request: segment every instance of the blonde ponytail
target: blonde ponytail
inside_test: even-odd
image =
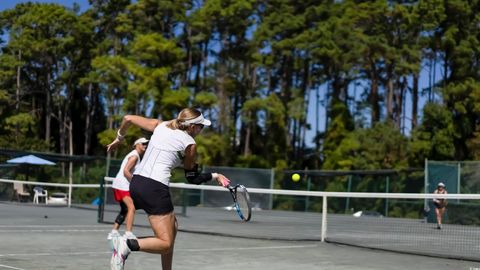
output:
[[[176,130],[175,129],[185,130],[189,127],[183,123],[188,120],[193,119],[201,115],[200,111],[194,108],[185,108],[178,114],[177,118],[170,121],[169,122],[166,126],[172,129]]]

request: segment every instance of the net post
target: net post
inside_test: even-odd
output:
[[[309,196],[306,196],[305,199],[305,212],[308,212],[309,207],[310,203]],[[309,175],[308,177],[308,171],[307,174],[307,191],[311,191],[311,179]]]
[[[105,198],[104,193],[104,189],[105,181],[104,177],[101,177],[100,183],[99,198],[98,208],[97,217],[97,221],[98,223],[102,223],[104,219],[104,200]]]
[[[352,182],[352,175],[349,175],[348,177],[347,188],[347,192],[351,192]],[[348,213],[350,206],[350,197],[346,197],[345,209],[345,213]]]
[[[323,198],[322,209],[322,215],[321,234],[321,242],[325,242],[326,235],[327,231],[327,196],[325,195],[321,198]]]
[[[385,217],[388,217],[389,211],[389,200],[387,197],[385,200],[385,213],[384,211]],[[388,175],[386,177],[386,184],[385,193],[389,193],[390,185],[390,179]]]
[[[69,165],[69,178],[68,195],[68,208],[71,208],[72,195],[73,187],[72,189],[73,181],[73,164],[70,160]]]
[[[270,189],[274,189],[275,174],[275,170],[276,169],[272,168],[270,170],[270,183],[269,187]],[[272,210],[273,206],[273,195],[271,194],[269,194],[269,204],[268,209],[271,210]]]
[[[187,211],[188,197],[187,189],[182,189],[182,215],[185,216],[187,215]]]
[[[461,192],[460,188],[461,174],[461,164],[462,163],[458,162],[457,167],[458,168],[457,171],[457,193],[460,194]],[[460,199],[457,199],[457,204],[460,203]]]
[[[424,192],[425,194],[429,193],[428,186],[428,179],[429,175],[428,164],[428,160],[429,159],[425,158],[424,171]],[[427,209],[428,205],[428,200],[426,199],[424,199],[424,209]]]

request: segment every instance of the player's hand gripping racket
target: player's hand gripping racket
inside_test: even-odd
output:
[[[232,196],[237,213],[241,219],[245,221],[249,221],[251,217],[251,207],[250,198],[247,189],[242,185],[236,184],[238,185],[233,186],[229,185],[226,187],[229,189],[230,193]]]

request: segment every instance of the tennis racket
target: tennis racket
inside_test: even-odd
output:
[[[227,187],[229,190],[234,202],[234,205],[236,209],[237,213],[241,219],[245,221],[249,221],[251,217],[251,207],[250,198],[247,189],[242,185],[236,184],[238,185],[233,186],[229,185]]]

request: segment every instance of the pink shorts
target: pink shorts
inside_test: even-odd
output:
[[[126,197],[131,197],[130,194],[130,192],[128,191],[116,189],[115,188],[113,189],[114,195],[114,199],[118,202],[119,202],[123,201],[123,198]]]

